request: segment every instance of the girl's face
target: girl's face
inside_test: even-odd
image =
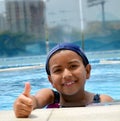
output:
[[[72,95],[84,90],[84,86],[86,79],[88,79],[90,75],[90,70],[91,68],[89,64],[85,67],[83,64],[83,60],[82,59],[78,54],[73,51],[67,50],[63,50],[54,54],[51,58],[49,62],[50,75],[48,76],[49,80],[53,86],[55,88],[61,93],[67,95]]]

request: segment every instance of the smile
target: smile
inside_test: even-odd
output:
[[[76,82],[74,81],[68,81],[70,82],[66,82],[62,85],[65,86],[70,86]]]

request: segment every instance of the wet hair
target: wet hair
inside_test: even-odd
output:
[[[52,56],[52,55],[61,50],[70,50],[75,52],[83,59],[83,63],[86,67],[87,63],[88,65],[89,63],[88,59],[82,49],[78,46],[72,43],[61,43],[57,45],[53,48],[51,50],[48,54],[45,67],[47,74],[50,75],[49,65],[49,61]]]

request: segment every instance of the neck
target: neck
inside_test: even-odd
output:
[[[80,94],[68,95],[61,94],[60,103],[61,107],[82,107],[87,105],[89,101],[88,102],[88,97],[89,93],[88,92],[84,92]]]

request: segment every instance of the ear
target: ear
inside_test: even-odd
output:
[[[52,86],[54,87],[54,85],[52,79],[50,75],[48,75],[48,79]]]
[[[48,79],[51,84],[52,84],[52,80],[50,75],[48,75]]]
[[[91,71],[91,65],[89,64],[87,64],[86,69],[86,78],[89,79]]]

